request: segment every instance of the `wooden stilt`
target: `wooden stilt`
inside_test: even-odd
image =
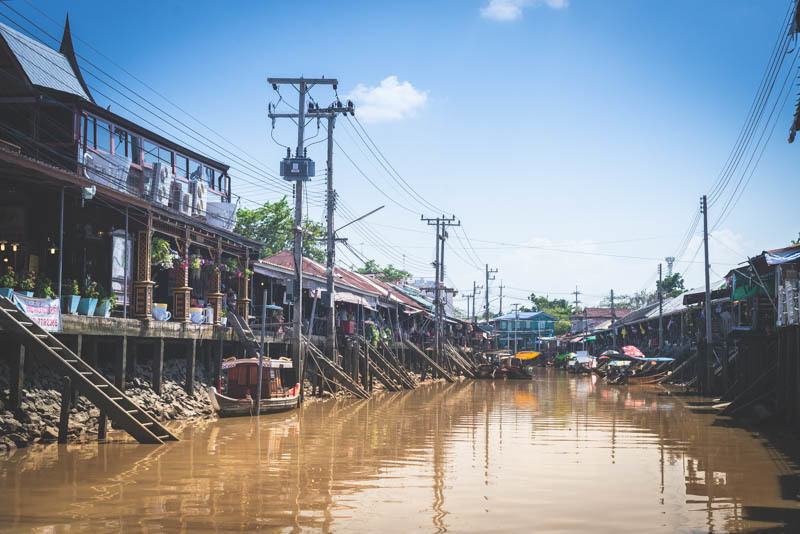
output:
[[[58,431],[58,443],[63,444],[67,442],[69,419],[69,414],[71,406],[71,400],[72,392],[71,381],[68,376],[64,376],[62,384],[60,417]]]
[[[193,393],[194,378],[196,361],[196,339],[192,339],[190,343],[190,349],[187,353],[186,379],[185,388],[186,393],[191,396]]]
[[[107,417],[105,412],[101,409],[98,424],[98,441],[104,441],[107,436]]]
[[[154,347],[153,352],[152,373],[151,380],[153,391],[159,395],[161,394],[164,356],[164,349],[165,345],[164,338],[159,338]]]
[[[24,370],[26,349],[24,345],[20,343],[17,357],[12,358],[11,375],[9,399],[9,404],[11,409],[18,409],[21,405],[22,394],[24,386]]]
[[[116,344],[115,371],[115,385],[119,390],[124,392],[126,380],[126,369],[127,347],[127,336],[122,336],[121,341]]]

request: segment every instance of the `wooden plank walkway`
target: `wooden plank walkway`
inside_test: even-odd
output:
[[[19,309],[15,304],[5,297],[0,297],[0,325],[7,332],[14,336],[29,350],[44,358],[56,373],[69,377],[73,386],[84,396],[107,415],[115,425],[127,432],[140,443],[149,444],[161,444],[165,441],[177,441],[176,437],[165,428],[141,407],[136,404],[102,375],[81,359],[54,336],[43,329]]]

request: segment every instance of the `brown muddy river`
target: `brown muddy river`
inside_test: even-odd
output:
[[[793,466],[763,440],[742,429],[720,424],[713,416],[694,414],[684,408],[685,398],[671,396],[655,386],[614,387],[555,371],[543,371],[532,381],[472,381],[424,386],[412,392],[383,393],[368,401],[330,401],[314,403],[295,413],[204,422],[183,430],[182,441],[155,447],[127,443],[34,447],[0,460],[0,531],[41,532],[248,532],[257,531],[294,532],[318,530],[340,532],[655,532],[800,531],[800,513]]]

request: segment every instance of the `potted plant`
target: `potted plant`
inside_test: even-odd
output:
[[[77,313],[79,303],[81,299],[79,286],[77,280],[67,279],[62,285],[62,311],[66,313],[73,314]]]
[[[93,281],[85,285],[83,289],[81,299],[78,308],[78,313],[81,315],[85,315],[89,316],[94,314],[97,304],[99,296],[99,291],[97,287],[97,282]]]
[[[179,253],[171,249],[168,241],[162,238],[154,237],[151,244],[151,264],[160,269],[172,269],[174,262],[180,259]]]
[[[16,274],[12,266],[8,266],[6,273],[0,276],[0,296],[11,299],[13,295],[14,289],[16,286]]]
[[[99,301],[94,314],[96,316],[105,317],[109,317],[111,312],[116,305],[117,301],[117,297],[115,293],[111,291],[102,298]]]
[[[34,296],[37,298],[44,298],[53,299],[56,295],[52,288],[52,283],[50,279],[45,277],[41,277],[36,280],[34,288]]]
[[[221,312],[219,321],[221,326],[226,326],[227,324],[227,310],[223,309]]]
[[[17,288],[19,292],[28,297],[32,297],[36,282],[36,276],[34,271],[29,271],[18,283]]]
[[[188,265],[190,269],[195,270],[199,270],[201,267],[201,259],[199,255],[191,255],[189,260],[189,264]]]

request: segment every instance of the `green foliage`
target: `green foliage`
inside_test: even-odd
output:
[[[634,310],[657,301],[658,299],[656,292],[649,292],[645,289],[638,292],[633,293],[629,295],[615,295],[615,299],[614,303],[616,308],[621,309],[629,309]],[[603,307],[610,307],[610,297],[606,297],[601,301],[600,306]]]
[[[521,307],[520,310],[531,311],[544,312],[554,317],[559,321],[565,321],[569,322],[569,320],[575,310],[566,299],[552,299],[542,296],[537,296],[533,293],[528,297],[532,304],[531,308]]]
[[[674,274],[663,279],[663,283],[660,285],[663,287],[664,297],[675,297],[685,291],[683,276],[679,273],[674,273]],[[657,282],[657,292],[659,288],[659,283]]]
[[[259,257],[266,257],[274,254],[282,250],[288,250],[292,248],[294,240],[294,214],[285,196],[280,201],[272,203],[267,202],[262,206],[253,209],[239,208],[237,212],[237,220],[235,232],[241,235],[264,243]],[[325,228],[319,223],[307,220],[303,225],[304,236],[303,241],[303,255],[318,261],[325,261],[325,251],[319,239],[325,235]]]
[[[36,283],[36,273],[33,271],[29,271],[23,278],[18,281],[18,289],[21,291],[34,291]]]
[[[180,258],[179,254],[175,251],[171,249],[169,241],[158,237],[153,237],[151,244],[151,263],[152,265],[162,269],[172,269],[174,262]]]
[[[0,276],[0,287],[5,288],[14,288],[16,285],[16,274],[12,266],[8,266],[6,273]]]
[[[791,240],[791,243],[794,245],[800,244],[800,232],[798,235],[798,238],[794,240]]]
[[[50,279],[41,277],[36,280],[34,288],[34,296],[37,298],[46,298],[53,299],[56,295],[52,288],[52,283]]]
[[[558,320],[554,325],[554,335],[562,335],[568,332],[572,323],[568,320]]]
[[[62,284],[62,294],[66,296],[76,295],[80,295],[80,290],[79,285],[77,280],[70,279],[66,279]]]
[[[101,295],[98,289],[98,285],[96,281],[91,281],[84,287],[82,293],[82,297],[87,298],[92,298],[97,299]]]
[[[364,267],[357,269],[356,272],[362,274],[374,274],[380,280],[387,283],[392,283],[399,282],[408,278],[411,277],[411,273],[405,270],[399,269],[390,264],[385,267],[381,267],[375,260],[368,260]]]

